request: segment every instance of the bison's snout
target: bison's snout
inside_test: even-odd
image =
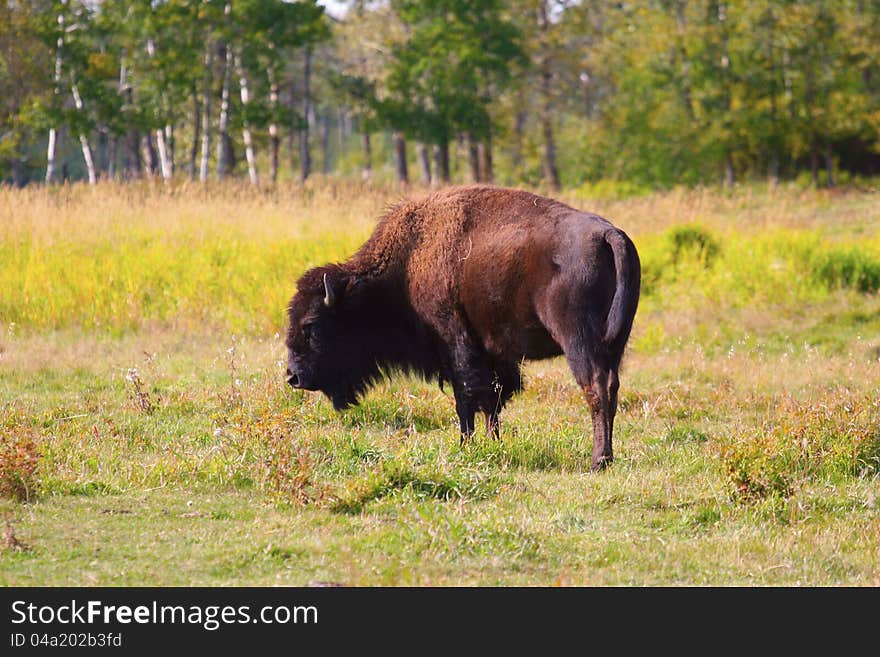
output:
[[[305,370],[301,368],[288,368],[286,372],[286,381],[293,389],[314,390],[318,389],[317,388],[312,376]]]
[[[289,385],[294,388],[301,388],[301,380],[299,374],[292,372],[288,368],[286,375],[286,380]]]

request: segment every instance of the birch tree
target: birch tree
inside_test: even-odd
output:
[[[224,11],[224,25],[226,29],[226,40],[223,46],[222,65],[222,82],[219,119],[218,123],[217,168],[217,179],[222,180],[226,175],[228,166],[229,138],[230,91],[233,63],[233,47],[230,27],[232,11],[232,0],[226,0]]]
[[[212,72],[214,61],[214,53],[213,44],[210,40],[205,48],[204,59],[203,95],[202,108],[202,121],[201,148],[199,168],[199,180],[203,183],[207,181],[209,174],[209,165],[211,142],[212,118]]]
[[[57,16],[57,36],[55,40],[54,67],[54,76],[53,115],[52,119],[53,123],[49,130],[47,150],[47,163],[45,181],[50,184],[54,182],[55,176],[59,129],[57,125],[61,118],[63,105],[61,84],[63,64],[63,53],[65,30],[65,17],[63,13],[66,3],[60,6]]]
[[[89,184],[94,185],[97,181],[97,176],[92,151],[86,130],[83,126],[79,133],[79,139],[84,160],[86,165]],[[77,111],[80,115],[83,125],[88,125],[84,104],[80,95],[76,81],[71,73],[71,91]]]
[[[250,99],[248,80],[245,70],[241,62],[241,54],[235,55],[235,67],[239,79],[240,95],[242,107],[242,135],[244,143],[250,183],[257,186],[259,182],[256,165],[256,158],[252,135],[248,122],[247,112]]]

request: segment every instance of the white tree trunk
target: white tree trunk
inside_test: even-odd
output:
[[[95,185],[97,181],[97,177],[91,149],[87,136],[83,133],[80,133],[79,137],[85,163],[87,168],[89,184],[91,185]]]
[[[270,177],[273,183],[277,180],[279,160],[279,156],[280,138],[277,124],[274,117],[278,106],[279,88],[273,71],[270,66],[267,72],[270,83],[270,106],[273,118],[269,125],[269,131],[271,147],[270,160]]]
[[[62,57],[64,25],[64,16],[60,14],[57,18],[61,35],[57,38],[54,77],[54,93],[56,98],[60,98],[61,92],[61,78],[63,61]],[[54,127],[50,128],[47,152],[47,156],[46,183],[51,184],[54,180],[56,167],[55,163],[58,138],[58,130]]]
[[[165,130],[161,128],[154,130],[159,158],[160,168],[160,172],[164,182],[168,182],[171,178],[172,173],[170,160],[171,161],[169,148],[170,140],[166,140],[166,135],[165,131],[170,127],[166,126]],[[155,42],[153,38],[147,39],[147,53],[151,61],[155,55]],[[165,105],[164,93],[161,99],[163,108]]]
[[[84,159],[88,173],[89,184],[94,185],[97,181],[97,176],[91,149],[87,136],[84,132],[80,132],[79,138],[81,145]],[[83,112],[83,103],[79,93],[77,85],[74,83],[71,88],[72,93],[77,110],[81,113]]]
[[[244,118],[242,126],[242,135],[245,146],[246,156],[250,181],[254,186],[259,184],[256,166],[255,153],[252,137],[246,118]],[[240,55],[236,55],[235,60],[236,70],[239,78],[240,94],[243,110],[246,113],[247,106],[250,101],[247,77],[242,66]]]
[[[203,119],[201,149],[201,155],[199,173],[199,179],[203,184],[207,180],[209,173],[209,165],[211,134],[211,69],[213,64],[213,60],[211,46],[209,45],[206,49],[204,61],[206,72],[206,78],[203,103]]]
[[[47,166],[45,180],[47,184],[52,184],[55,174],[55,162],[57,138],[58,131],[54,128],[50,128],[48,141],[47,156]]]
[[[168,145],[166,142],[165,132],[162,128],[155,131],[160,163],[160,168],[163,181],[168,182],[172,177]]]
[[[223,71],[223,81],[221,95],[221,106],[218,126],[217,167],[217,177],[222,180],[226,176],[227,160],[227,149],[229,114],[229,99],[231,72],[233,61],[232,43],[227,43],[225,47],[225,55]],[[231,1],[227,1],[224,10],[227,23],[231,18],[232,7]]]
[[[226,176],[227,158],[227,154],[226,150],[227,144],[229,116],[229,90],[231,70],[231,47],[227,46],[226,56],[224,66],[223,84],[222,88],[220,113],[218,125],[217,168],[217,173],[218,179],[222,179]]]

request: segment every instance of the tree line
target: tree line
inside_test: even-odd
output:
[[[384,0],[335,3],[333,17],[315,0],[0,0],[0,179],[12,183],[141,178],[206,180],[238,176],[257,184],[319,173],[344,176],[416,178],[429,185],[464,180],[573,186],[609,179],[650,187],[804,176],[814,184],[833,186],[842,176],[880,174],[880,0],[647,0],[627,2],[560,0]]]

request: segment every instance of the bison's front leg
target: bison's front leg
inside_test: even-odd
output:
[[[475,418],[477,405],[474,400],[473,395],[469,393],[465,384],[453,382],[456,406],[456,412],[458,416],[460,424],[460,445],[463,445],[472,438],[475,431]]]
[[[484,352],[477,348],[470,339],[460,335],[452,354],[453,370],[452,382],[455,398],[457,415],[459,419],[462,445],[472,437],[475,431],[475,415],[478,410],[483,410],[483,402],[491,389],[493,374]]]

